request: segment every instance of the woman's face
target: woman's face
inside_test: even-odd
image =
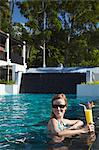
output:
[[[64,99],[57,99],[53,101],[52,110],[53,108],[53,113],[55,114],[56,118],[63,118],[64,114],[66,110],[66,103]]]

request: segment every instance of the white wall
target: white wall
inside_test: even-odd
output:
[[[77,96],[88,96],[95,97],[99,97],[99,85],[97,84],[98,85],[94,84],[90,85],[92,84],[78,84],[77,87]]]
[[[18,92],[18,86],[14,84],[12,85],[10,85],[0,84],[0,95],[5,95],[14,94],[18,94],[19,90]]]

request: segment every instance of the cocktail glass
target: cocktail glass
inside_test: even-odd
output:
[[[87,124],[93,124],[93,120],[92,109],[84,109],[85,113],[86,120]]]

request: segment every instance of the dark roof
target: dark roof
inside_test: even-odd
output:
[[[10,38],[13,43],[18,43],[16,44],[24,45],[23,41],[22,40],[18,40],[12,37]],[[4,38],[7,38],[8,37],[7,33],[6,33],[1,30],[0,31],[0,36]]]
[[[8,37],[7,33],[6,33],[1,30],[0,31],[0,35],[6,38]]]

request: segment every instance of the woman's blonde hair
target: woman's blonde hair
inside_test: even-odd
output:
[[[55,95],[52,99],[52,106],[54,101],[59,99],[63,99],[65,102],[66,108],[68,104],[67,103],[67,99],[65,95],[65,94],[62,93],[60,94]],[[56,117],[55,116],[55,115],[52,110],[51,117],[52,118]]]

